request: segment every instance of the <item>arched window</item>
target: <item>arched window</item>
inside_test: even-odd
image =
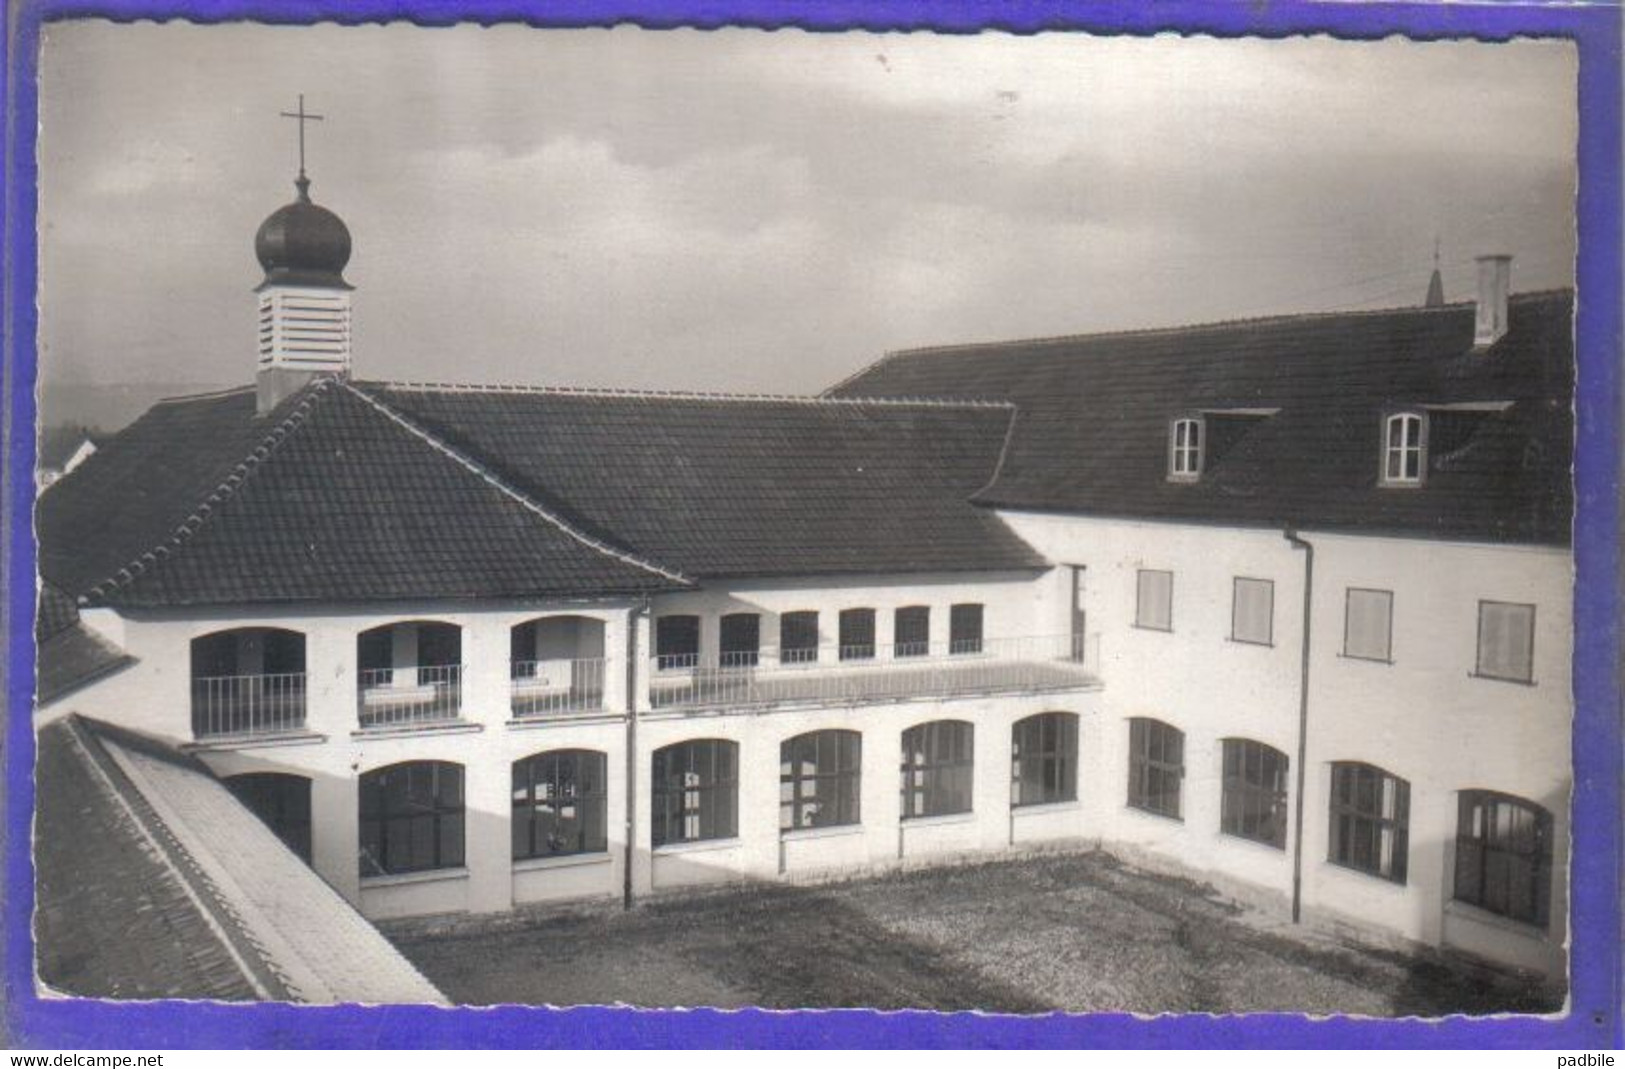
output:
[[[701,739],[679,743],[654,751],[652,774],[652,845],[732,838],[737,835],[737,744],[729,740]]]
[[[464,798],[462,765],[438,760],[398,763],[361,775],[359,796],[360,868],[362,877],[459,867],[464,864]]]
[[[1382,482],[1387,485],[1420,485],[1425,465],[1425,425],[1422,415],[1412,412],[1403,412],[1388,416],[1385,421]]]
[[[240,802],[261,820],[298,856],[308,864],[312,859],[311,818],[311,780],[305,777],[291,774],[266,772],[242,774],[225,778],[224,784]]]
[[[512,763],[512,855],[515,860],[607,851],[607,759],[605,753],[582,750],[563,750],[540,753]]]
[[[602,620],[572,614],[536,618],[514,626],[510,633],[510,674],[511,708],[515,717],[539,716],[551,713],[602,709],[606,677],[605,626]]]
[[[431,621],[407,621],[383,625],[358,634],[357,645],[359,721],[363,729],[456,718],[461,710],[462,643],[461,628],[454,624]]]
[[[840,611],[838,618],[838,659],[842,661],[853,660],[870,660],[876,656],[876,619],[875,610],[871,608],[854,608]]]
[[[1181,791],[1184,772],[1183,757],[1183,733],[1171,725],[1150,718],[1133,718],[1130,723],[1131,730],[1128,805],[1157,815],[1181,819]]]
[[[1399,883],[1405,883],[1407,874],[1409,783],[1377,767],[1359,763],[1343,762],[1332,765],[1329,860],[1334,863]]]
[[[1020,806],[1075,801],[1077,797],[1078,717],[1071,713],[1053,712],[1030,716],[1016,722],[1012,729],[1012,806]]]
[[[255,627],[219,631],[192,639],[190,646],[193,733],[197,739],[227,735],[253,735],[302,730],[305,724],[306,674],[305,636],[300,632],[276,628]]]
[[[1221,831],[1226,834],[1248,839],[1284,849],[1288,821],[1287,800],[1289,762],[1286,754],[1263,743],[1248,739],[1228,738],[1223,741],[1223,776],[1221,818]]]
[[[1541,806],[1513,796],[1488,791],[1474,790],[1460,792],[1455,865],[1454,898],[1508,918],[1543,927],[1548,923],[1552,860],[1553,823],[1551,814]]]
[[[825,730],[803,734],[781,742],[781,830],[850,825],[860,823],[861,734],[848,730]]]
[[[969,722],[944,720],[925,723],[906,729],[902,735],[901,790],[901,816],[905,819],[970,812],[973,808],[974,728]]]
[[[688,670],[698,667],[700,635],[700,618],[695,614],[672,614],[658,617],[655,622],[655,640],[656,666],[658,670]]]
[[[1169,459],[1169,478],[1179,480],[1193,480],[1199,477],[1203,467],[1204,423],[1200,418],[1182,418],[1172,422],[1170,432]]]

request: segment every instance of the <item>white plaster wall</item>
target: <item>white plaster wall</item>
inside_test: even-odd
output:
[[[754,715],[663,712],[643,716],[637,728],[638,772],[633,885],[638,894],[694,883],[803,876],[837,870],[880,869],[928,857],[942,857],[1007,849],[1015,842],[1091,838],[1081,805],[1059,806],[1049,812],[1013,819],[1011,804],[1012,725],[1018,720],[1040,712],[1072,712],[1086,725],[1098,716],[1099,690],[1092,690],[770,711]],[[740,782],[738,836],[724,843],[679,844],[653,848],[648,819],[653,753],[666,745],[701,738],[729,739],[737,744]],[[863,735],[859,826],[781,833],[779,799],[780,743],[807,731],[849,729]],[[974,723],[973,809],[969,814],[901,821],[901,732],[920,723],[944,718]],[[1092,759],[1080,746],[1080,792]],[[1030,836],[1014,836],[1017,821],[1032,824]]]
[[[701,623],[700,664],[716,666],[720,644],[720,620],[725,613],[760,613],[760,640],[763,651],[777,651],[781,613],[800,611],[818,611],[821,646],[838,644],[839,613],[844,609],[869,608],[876,610],[876,658],[889,660],[894,639],[894,611],[903,606],[929,605],[932,646],[949,641],[950,605],[975,602],[984,605],[983,631],[985,638],[1065,635],[1066,621],[1057,622],[1047,610],[1048,583],[1043,573],[1020,572],[966,575],[888,575],[742,581],[706,585],[705,589],[660,595],[652,599],[651,616],[698,614]]]
[[[1563,968],[1570,771],[1572,558],[1568,551],[1342,535],[1301,532],[1316,546],[1304,821],[1303,896],[1306,914],[1428,943],[1450,943],[1473,953],[1548,972]],[[1256,738],[1289,755],[1296,776],[1304,559],[1278,532],[1011,512],[1002,515],[1054,563],[1086,565],[1088,629],[1101,634],[1102,715],[1081,725],[1089,827],[1131,856],[1169,860],[1195,875],[1213,874],[1291,896],[1292,839],[1282,851],[1218,833],[1224,737]],[[1451,902],[1458,791],[1486,788],[1537,801],[1553,813],[1557,850],[1550,931],[1537,933]],[[1331,765],[1335,761],[1364,761],[1410,782],[1409,877],[1404,886],[1332,865],[1327,859]],[[1136,715],[1161,719],[1185,731],[1184,818],[1178,822],[1127,807],[1129,719]],[[1537,604],[1534,686],[1476,678],[1477,605],[1480,598]],[[1394,590],[1393,665],[1341,657],[1345,590],[1351,586]],[[1229,641],[1232,582],[1237,575],[1275,581],[1274,645],[1266,648]],[[1172,633],[1136,629],[1136,571],[1142,568],[1174,571]],[[1052,611],[1058,627],[1070,610],[1070,577],[1059,567],[1052,577]]]

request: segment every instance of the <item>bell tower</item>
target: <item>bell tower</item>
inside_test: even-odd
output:
[[[324,117],[305,112],[302,94],[297,112],[281,114],[299,121],[300,168],[296,181],[297,199],[272,213],[259,227],[255,240],[255,254],[266,275],[258,287],[258,333],[257,410],[262,416],[319,375],[347,376],[351,371],[351,286],[341,274],[351,255],[350,231],[337,215],[311,201],[304,157],[304,124]]]

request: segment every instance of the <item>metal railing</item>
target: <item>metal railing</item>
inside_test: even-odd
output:
[[[427,665],[362,670],[358,674],[358,716],[361,728],[375,728],[456,719],[460,714],[463,665]]]
[[[560,713],[596,711],[605,708],[605,685],[608,662],[604,657],[533,661],[516,661],[511,663],[511,710],[515,718],[543,717]]]
[[[306,720],[306,673],[275,673],[231,676],[194,677],[192,681],[192,721],[194,737],[200,739],[224,736],[270,735],[304,730]]]
[[[807,702],[872,702],[931,696],[1069,689],[1099,684],[1099,634],[1001,638],[934,643],[907,643],[905,648],[869,643],[848,646],[800,647],[784,652],[768,647],[756,652],[753,665],[737,655],[715,666],[663,667],[658,657],[651,665],[650,701],[655,708],[737,706]]]

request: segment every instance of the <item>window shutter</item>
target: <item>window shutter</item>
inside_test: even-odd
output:
[[[1478,674],[1526,682],[1532,678],[1531,650],[1534,607],[1529,605],[1488,602],[1480,602]]]
[[[1232,638],[1238,641],[1267,644],[1272,643],[1273,583],[1267,580],[1239,578],[1234,580],[1233,631]]]
[[[1137,622],[1140,627],[1161,630],[1171,630],[1171,600],[1172,572],[1141,570],[1138,574],[1138,593]]]
[[[1346,656],[1385,661],[1391,659],[1391,623],[1392,595],[1385,591],[1350,589],[1347,594],[1347,614],[1344,652]]]

